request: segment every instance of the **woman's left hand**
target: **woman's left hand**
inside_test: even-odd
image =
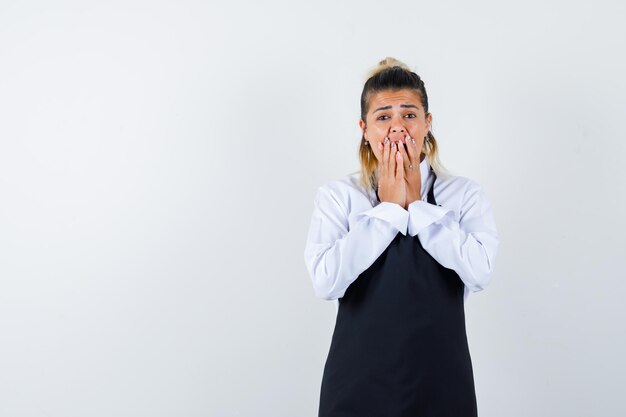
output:
[[[405,140],[406,150],[404,145],[398,147],[402,155],[404,163],[405,178],[406,184],[406,204],[404,208],[408,210],[409,204],[417,200],[421,200],[421,190],[420,151],[417,147],[417,143],[409,135],[405,135]],[[409,165],[413,166],[409,169]]]

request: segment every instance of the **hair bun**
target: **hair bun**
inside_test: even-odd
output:
[[[387,57],[380,61],[379,61],[378,65],[373,69],[368,72],[367,77],[368,79],[381,72],[389,68],[400,67],[410,72],[412,70],[404,63],[395,58],[391,57]]]

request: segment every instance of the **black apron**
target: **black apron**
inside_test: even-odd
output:
[[[464,307],[464,285],[456,272],[441,265],[423,248],[417,236],[404,235],[399,233],[376,261],[349,286],[339,303],[335,326],[321,384],[319,417],[476,417],[477,413],[473,373],[466,333]],[[434,179],[428,194],[428,202],[436,205],[433,192],[436,175],[430,168]]]

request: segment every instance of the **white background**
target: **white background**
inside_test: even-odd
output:
[[[1,0],[0,5],[0,416],[228,416],[316,417],[320,384],[336,313],[333,303],[315,298],[302,256],[316,187],[357,169],[359,99],[366,72],[387,55],[402,60],[425,79],[442,161],[454,174],[476,179],[492,199],[501,242],[492,284],[466,301],[467,326],[481,417],[574,416],[625,416],[626,348],[625,177],[621,162],[625,151],[626,38],[624,1],[423,2],[237,2],[175,1],[37,2]]]

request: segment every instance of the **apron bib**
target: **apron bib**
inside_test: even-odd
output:
[[[399,233],[374,263],[349,286],[340,301],[328,356],[325,364],[320,393],[319,417],[477,417],[477,410],[472,367],[466,334],[464,308],[464,285],[456,271],[441,266],[422,246],[418,237]],[[433,192],[434,180],[428,193],[428,202],[436,205]]]

